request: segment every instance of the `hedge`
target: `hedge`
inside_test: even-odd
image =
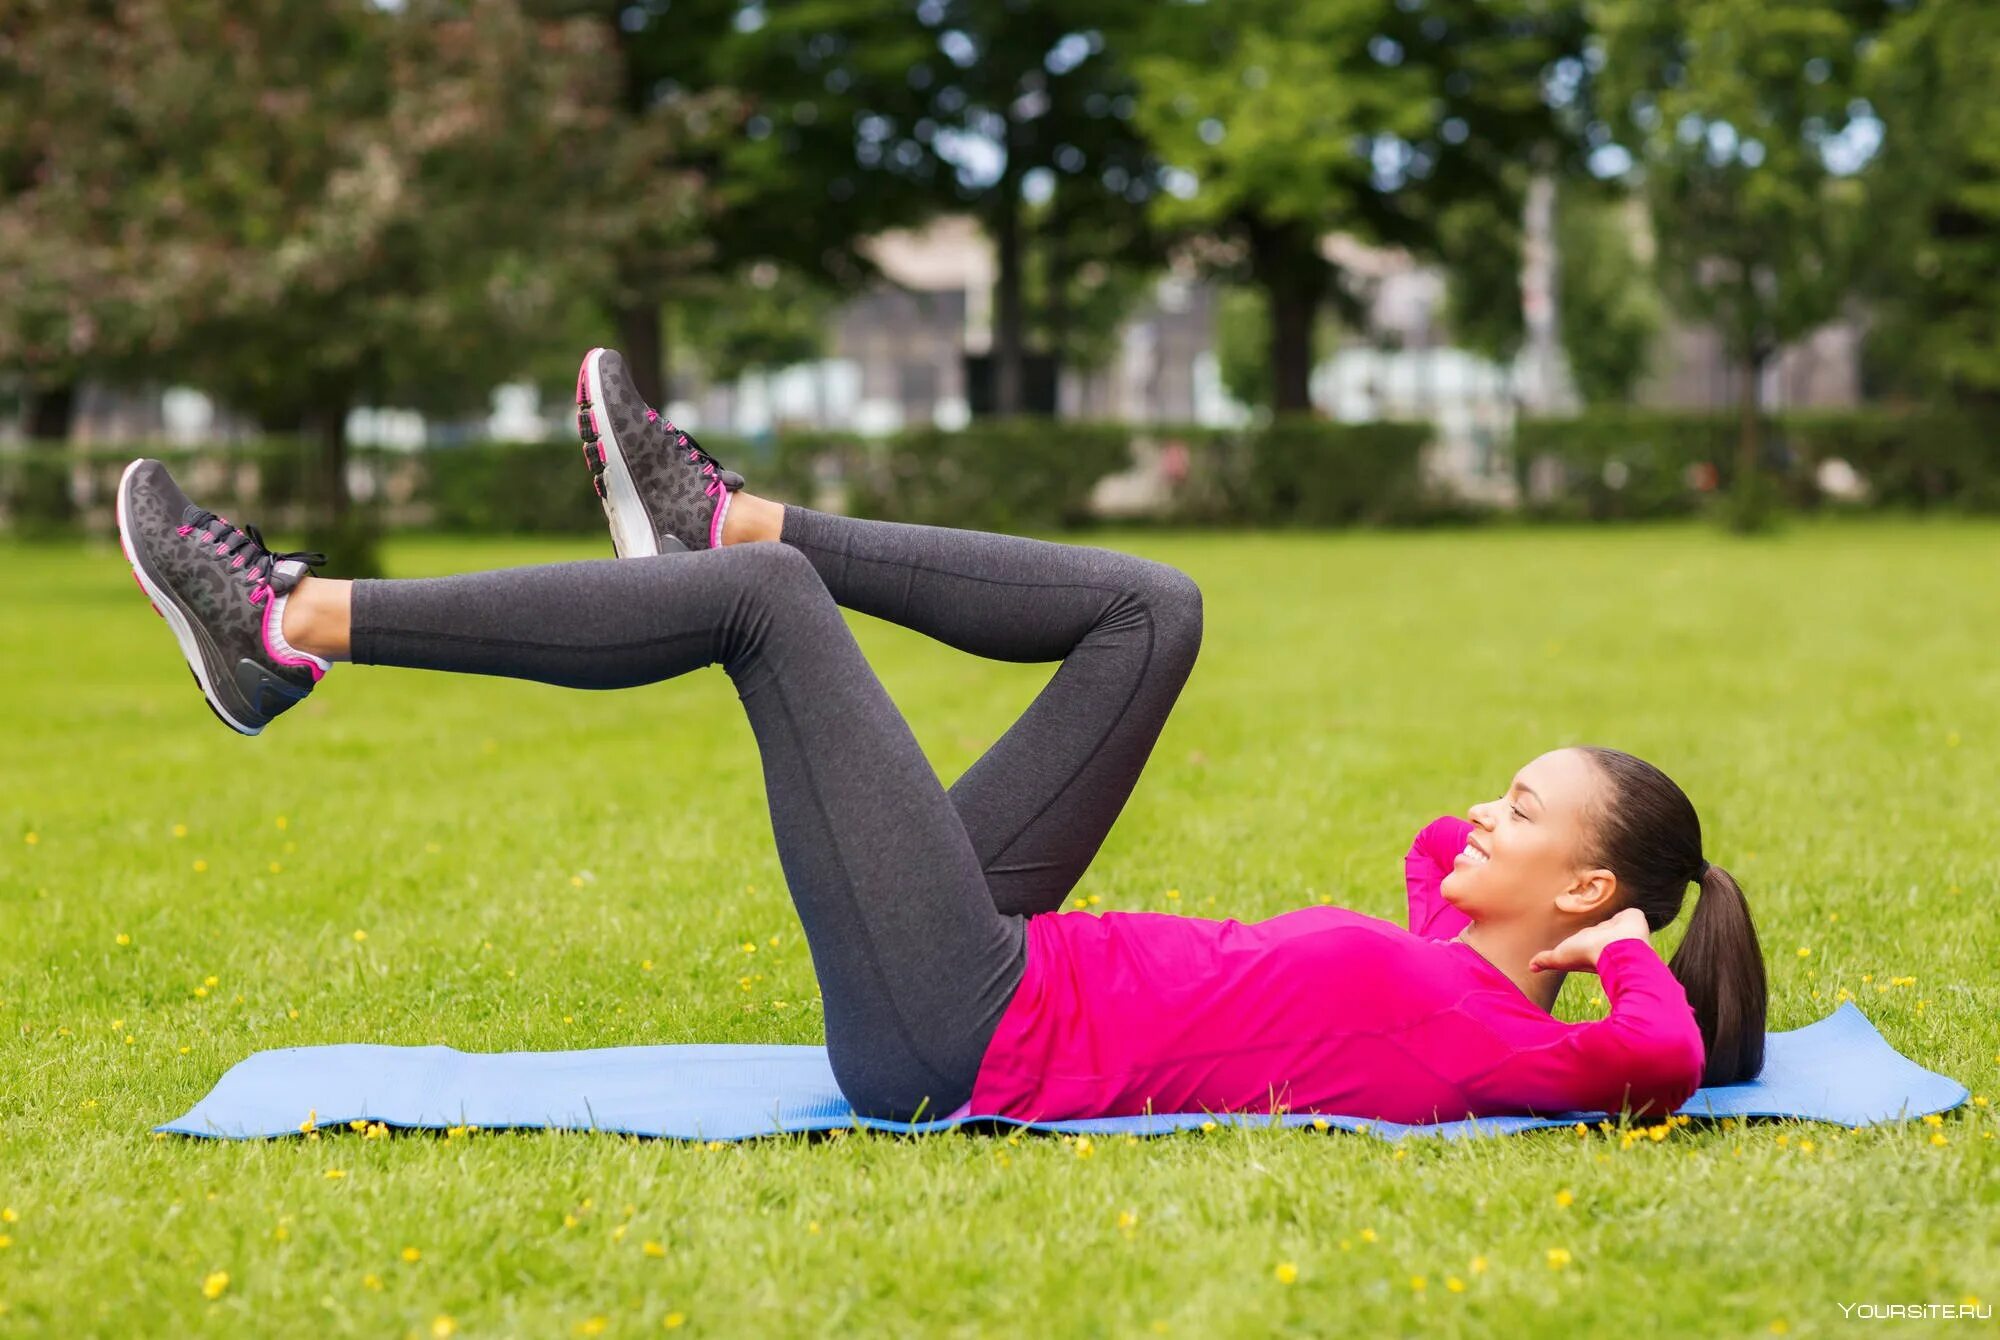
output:
[[[829,432],[789,433],[771,443],[712,437],[706,445],[761,493],[779,500],[839,507],[853,515],[1011,532],[1054,530],[1087,523],[1091,492],[1102,477],[1131,468],[1135,449],[1177,448],[1183,468],[1165,503],[1145,519],[1169,524],[1289,526],[1408,525],[1489,515],[1425,483],[1421,461],[1428,425],[1287,419],[1243,430],[1057,422],[982,423],[956,433],[924,428],[877,439]],[[1622,410],[1519,423],[1513,445],[1526,517],[1609,520],[1691,514],[1732,484],[1739,427],[1735,416]],[[359,523],[378,528],[427,527],[454,531],[589,534],[604,524],[576,442],[465,444],[408,452],[357,447],[349,460]],[[203,504],[252,517],[271,533],[297,531],[305,521],[312,445],[296,440],[268,439],[194,448],[0,448],[0,525],[28,534],[107,528],[119,470],[136,454],[161,456]],[[1868,411],[1775,416],[1765,426],[1765,471],[1795,508],[1824,505],[1816,474],[1828,459],[1844,459],[1868,481],[1871,505],[2000,511],[2000,433],[1992,421],[1961,413]]]
[[[1515,429],[1514,457],[1527,515],[1613,519],[1689,514],[1733,486],[1741,427],[1737,415],[1601,410],[1568,419],[1524,420]],[[1821,465],[1844,460],[1866,481],[1869,506],[1918,509],[1945,507],[1982,512],[2000,510],[2000,420],[1955,410],[1872,410],[1818,411],[1771,416],[1762,423],[1762,468],[1791,507],[1809,510],[1829,503],[1817,480]]]

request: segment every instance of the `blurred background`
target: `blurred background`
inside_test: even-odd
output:
[[[867,515],[1018,530],[1123,522],[1296,525],[1711,515],[1747,531],[1801,508],[2000,508],[2000,7],[1971,0],[765,0],[452,0],[12,0],[0,37],[0,528],[24,535],[106,533],[117,468],[141,451],[170,459],[195,496],[307,535],[349,575],[370,571],[378,538],[392,528],[595,532],[602,523],[575,450],[572,389],[579,357],[596,343],[622,348],[652,400],[764,494]]]

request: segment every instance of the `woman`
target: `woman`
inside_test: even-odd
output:
[[[1176,569],[1114,551],[1002,535],[844,518],[763,499],[641,400],[616,352],[592,350],[578,379],[579,427],[619,557],[418,580],[345,582],[311,575],[322,555],[269,552],[254,526],[238,527],[187,500],[157,461],[134,461],[119,484],[120,536],[139,583],[172,626],[211,708],[251,735],[314,689],[335,661],[501,675],[587,689],[630,688],[719,663],[734,681],[760,749],[776,845],[821,984],[832,1070],[856,1110],[880,1118],[966,1114],[1048,1119],[1154,1111],[1292,1109],[1415,1122],[1524,1111],[1673,1110],[1698,1087],[1752,1078],[1761,1068],[1766,987],[1756,936],[1736,881],[1704,860],[1695,810],[1663,773],[1617,750],[1573,748],[1542,755],[1518,772],[1504,797],[1424,827],[1407,857],[1410,929],[1338,907],[1311,907],[1252,924],[1151,913],[1058,913],[1130,793],[1197,655],[1203,624],[1200,590]],[[979,656],[1062,666],[1018,722],[946,792],[858,647],[838,607],[868,611]],[[1611,1001],[1608,1019],[1572,1026],[1550,1016],[1565,972],[1598,972]],[[1690,881],[1703,891],[1671,971],[1646,938],[1675,918]],[[701,760],[667,757],[668,768],[699,774]]]

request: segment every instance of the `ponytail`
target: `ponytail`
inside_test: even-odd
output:
[[[1686,932],[1668,967],[1682,985],[1695,1014],[1707,1054],[1702,1086],[1738,1084],[1756,1078],[1763,1069],[1767,1010],[1767,984],[1763,958],[1746,899],[1735,879],[1721,867],[1705,863],[1699,879],[1700,891]]]

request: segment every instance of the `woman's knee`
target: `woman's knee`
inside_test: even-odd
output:
[[[1201,645],[1204,626],[1203,596],[1198,584],[1184,572],[1170,565],[1153,560],[1140,559],[1137,571],[1138,583],[1137,594],[1149,612],[1156,628],[1157,646],[1163,653],[1191,664]]]

